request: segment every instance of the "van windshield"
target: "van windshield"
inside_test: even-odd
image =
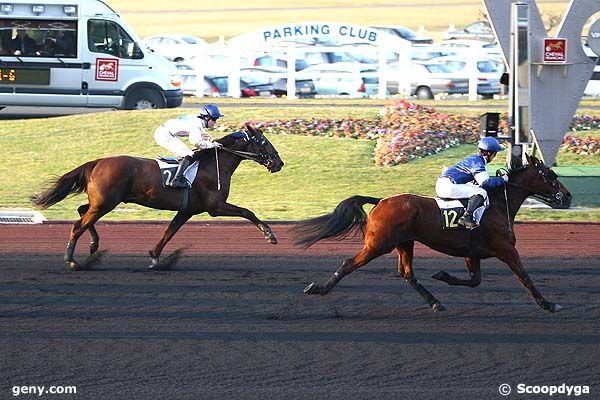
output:
[[[77,26],[76,21],[51,20],[0,19],[0,56],[48,57],[73,58],[77,58]]]

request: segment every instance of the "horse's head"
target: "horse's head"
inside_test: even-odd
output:
[[[558,208],[568,208],[571,202],[572,196],[568,190],[558,178],[557,174],[541,161],[535,157],[526,154],[527,164],[519,169],[513,170],[514,174],[511,173],[509,184],[520,186],[531,192],[533,196],[546,203]]]
[[[248,124],[246,124],[247,131],[250,139],[252,151],[256,152],[260,158],[258,162],[263,165],[272,173],[280,171],[284,165],[284,163],[273,145],[258,128],[255,128]]]
[[[224,146],[233,150],[244,150],[245,158],[251,159],[266,167],[270,172],[274,173],[280,171],[284,165],[276,149],[260,130],[246,123],[246,130],[234,133],[225,138],[221,141]],[[239,147],[236,148],[235,142],[242,142]],[[243,141],[238,140],[243,138]]]

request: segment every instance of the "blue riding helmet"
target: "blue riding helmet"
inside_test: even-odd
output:
[[[503,146],[498,142],[496,138],[492,137],[483,137],[478,144],[478,148],[481,150],[496,152],[502,151],[504,150],[504,146]]]
[[[208,119],[209,118],[215,120],[215,121],[221,117],[225,116],[224,115],[220,113],[220,112],[217,106],[213,104],[208,104],[201,107],[198,118]]]

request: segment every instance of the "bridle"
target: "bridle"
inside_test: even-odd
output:
[[[550,194],[541,192],[530,188],[530,187],[510,181],[506,184],[511,186],[521,188],[527,191],[532,194],[532,197],[536,198],[546,203],[560,204],[564,198],[564,194],[560,190],[560,185],[558,181],[558,177],[555,172],[551,170],[545,171],[538,165],[537,170],[538,174],[543,178],[544,182],[550,186],[555,190],[554,194]]]
[[[275,154],[272,154],[265,150],[267,144],[267,140],[262,135],[250,134],[246,131],[242,131],[244,140],[253,143],[255,147],[259,149],[259,152],[254,152],[240,151],[231,149],[224,147],[219,148],[219,149],[230,153],[238,156],[242,158],[254,161],[268,168],[272,167],[275,161],[273,159]]]

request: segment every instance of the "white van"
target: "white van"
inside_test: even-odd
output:
[[[138,109],[176,107],[180,106],[183,98],[180,76],[174,65],[158,54],[142,46],[142,41],[107,4],[99,0],[46,0],[38,1],[8,0],[0,4],[0,106],[52,106],[111,107],[125,109]]]

